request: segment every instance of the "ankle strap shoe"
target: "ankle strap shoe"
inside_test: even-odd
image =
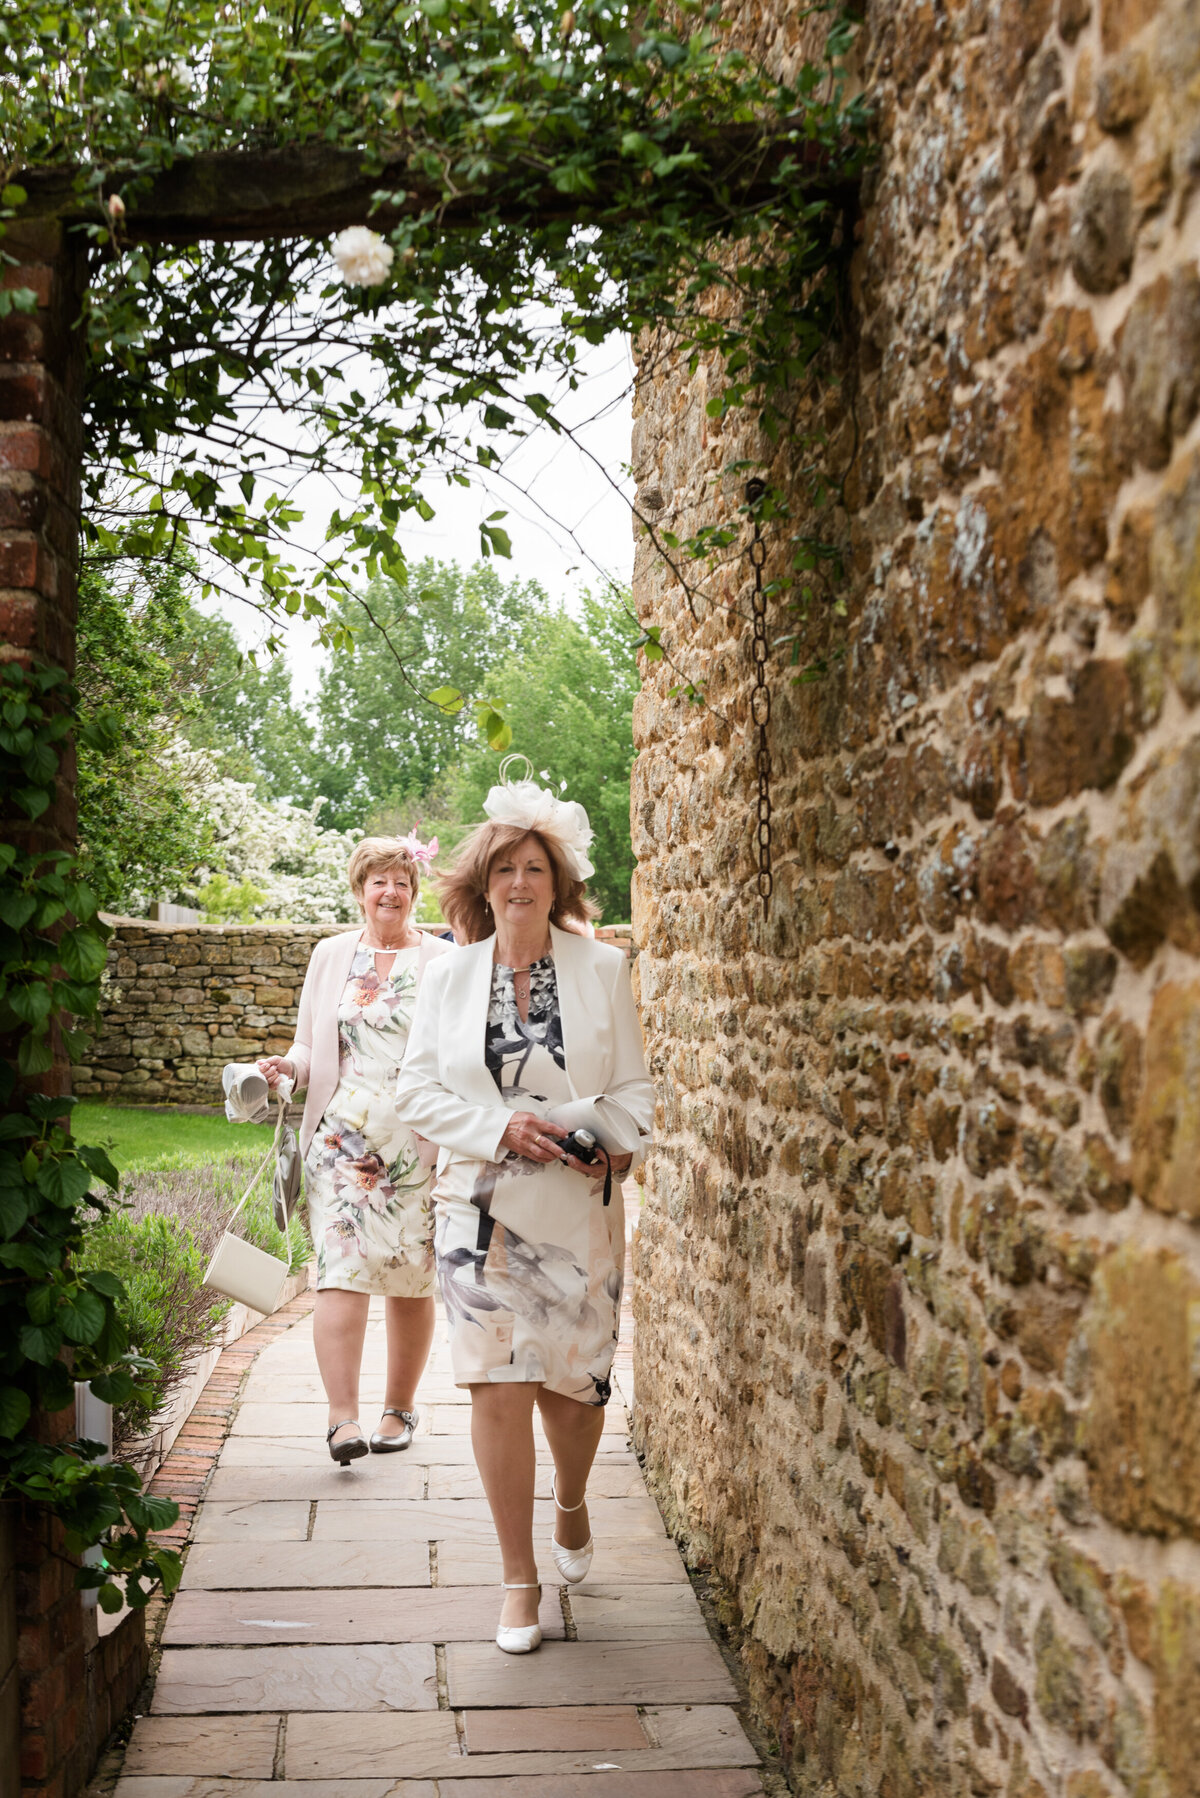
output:
[[[497,1629],[496,1644],[502,1651],[511,1654],[522,1654],[532,1652],[539,1647],[543,1639],[540,1622],[525,1626],[509,1626],[502,1624]],[[541,1595],[541,1583],[500,1583],[503,1591],[534,1589]]]
[[[558,1543],[556,1536],[552,1534],[551,1546],[553,1558],[558,1572],[567,1584],[576,1584],[585,1579],[590,1569],[594,1553],[594,1542],[591,1536],[583,1547],[575,1549],[566,1548]],[[552,1482],[552,1497],[557,1508],[568,1514],[583,1508],[586,1503],[586,1498],[573,1507],[561,1506],[556,1495],[556,1482]]]

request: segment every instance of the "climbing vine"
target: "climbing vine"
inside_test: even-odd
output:
[[[721,368],[709,413],[743,412],[775,440],[793,430],[795,385],[836,330],[834,267],[846,201],[866,158],[866,106],[849,92],[843,65],[855,26],[833,10],[823,52],[784,82],[733,47],[719,7],[681,0],[666,13],[624,1],[366,0],[234,0],[44,3],[0,21],[0,157],[27,195],[23,212],[71,216],[89,242],[86,552],[93,559],[173,556],[190,537],[202,543],[209,584],[238,587],[271,619],[302,614],[335,644],[346,633],[333,605],[379,572],[404,587],[407,570],[395,529],[404,517],[431,518],[444,484],[503,483],[508,450],[533,429],[564,432],[558,398],[579,386],[581,353],[613,332],[650,332],[672,358]],[[350,499],[332,515],[326,549],[302,565],[294,550],[294,475],[305,468],[342,483]],[[344,286],[331,265],[319,218],[374,225],[386,241],[386,271],[369,286]],[[733,540],[719,528],[684,543],[642,519],[693,604],[694,581]],[[484,553],[508,553],[501,509],[480,526]],[[350,168],[360,180],[359,213],[333,217]],[[275,212],[253,209],[254,181],[276,195]],[[783,517],[784,494],[770,491],[759,509]],[[297,172],[289,186],[278,174],[284,153]],[[651,656],[671,651],[660,635],[645,642]]]
[[[117,1276],[77,1268],[85,1206],[104,1212],[118,1176],[104,1150],[75,1143],[68,1132],[72,1098],[37,1090],[37,1082],[55,1067],[56,1034],[72,1058],[85,1038],[80,1025],[96,1012],[108,933],[70,853],[39,844],[38,829],[54,803],[60,766],[74,722],[71,689],[61,669],[0,664],[0,786],[7,816],[0,852],[0,1031],[7,1051],[0,1065],[0,1474],[0,1495],[22,1497],[50,1507],[64,1524],[70,1550],[102,1544],[103,1560],[80,1571],[79,1584],[97,1588],[105,1610],[144,1603],[155,1580],[171,1591],[179,1579],[178,1557],[152,1543],[151,1532],[176,1521],[177,1505],[143,1493],[133,1468],[99,1462],[100,1445],[79,1441],[57,1446],[40,1440],[36,1414],[60,1412],[75,1401],[75,1380],[89,1380],[97,1396],[114,1404],[129,1397],[148,1364],[132,1354],[114,1304],[123,1292]],[[103,749],[103,721],[89,727]]]

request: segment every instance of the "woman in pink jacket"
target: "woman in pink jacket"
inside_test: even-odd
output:
[[[421,846],[415,838],[366,838],[352,851],[348,881],[365,920],[362,927],[317,943],[303,983],[295,1041],[284,1057],[268,1057],[258,1064],[273,1088],[285,1074],[307,1090],[299,1143],[305,1164],[309,1224],[319,1266],[313,1330],[317,1360],[329,1403],[328,1445],[333,1459],[343,1466],[370,1451],[389,1452],[409,1447],[418,1419],[413,1403],[433,1336],[435,1279],[430,1174],[417,1139],[395,1113],[394,1092],[422,976],[429,961],[453,945],[412,925],[422,863],[427,864],[438,845]],[[387,1369],[383,1415],[368,1444],[357,1417],[359,1375],[371,1294],[385,1298]]]

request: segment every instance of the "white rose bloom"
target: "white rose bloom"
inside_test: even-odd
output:
[[[394,252],[379,234],[362,225],[345,229],[336,235],[333,241],[333,257],[345,285],[367,287],[381,284],[386,280],[394,258]]]

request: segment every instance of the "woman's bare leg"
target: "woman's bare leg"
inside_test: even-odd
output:
[[[547,1441],[554,1459],[556,1472],[556,1495],[561,1507],[576,1507],[584,1500],[588,1478],[602,1436],[605,1408],[582,1403],[540,1386],[538,1393],[538,1404]],[[585,1547],[591,1533],[587,1507],[584,1503],[580,1509],[556,1509],[554,1535],[560,1546],[568,1550]]]
[[[314,1309],[314,1344],[319,1371],[325,1388],[329,1407],[328,1422],[332,1425],[358,1416],[360,1370],[368,1315],[369,1299],[367,1294],[331,1289],[317,1292]],[[354,1431],[337,1431],[333,1442],[346,1441]]]
[[[538,1388],[535,1382],[472,1385],[470,1389],[472,1402],[472,1441],[476,1462],[494,1520],[502,1557],[504,1582],[527,1584],[539,1579],[533,1545],[533,1509],[536,1459],[532,1415]],[[500,1622],[512,1626],[525,1626],[538,1621],[538,1594],[536,1589],[505,1592]]]
[[[385,1322],[387,1353],[387,1366],[384,1405],[411,1412],[414,1407],[418,1384],[427,1361],[435,1330],[435,1306],[433,1298],[388,1297],[385,1301]],[[380,1436],[400,1435],[406,1427],[400,1418],[383,1417],[377,1426]]]

